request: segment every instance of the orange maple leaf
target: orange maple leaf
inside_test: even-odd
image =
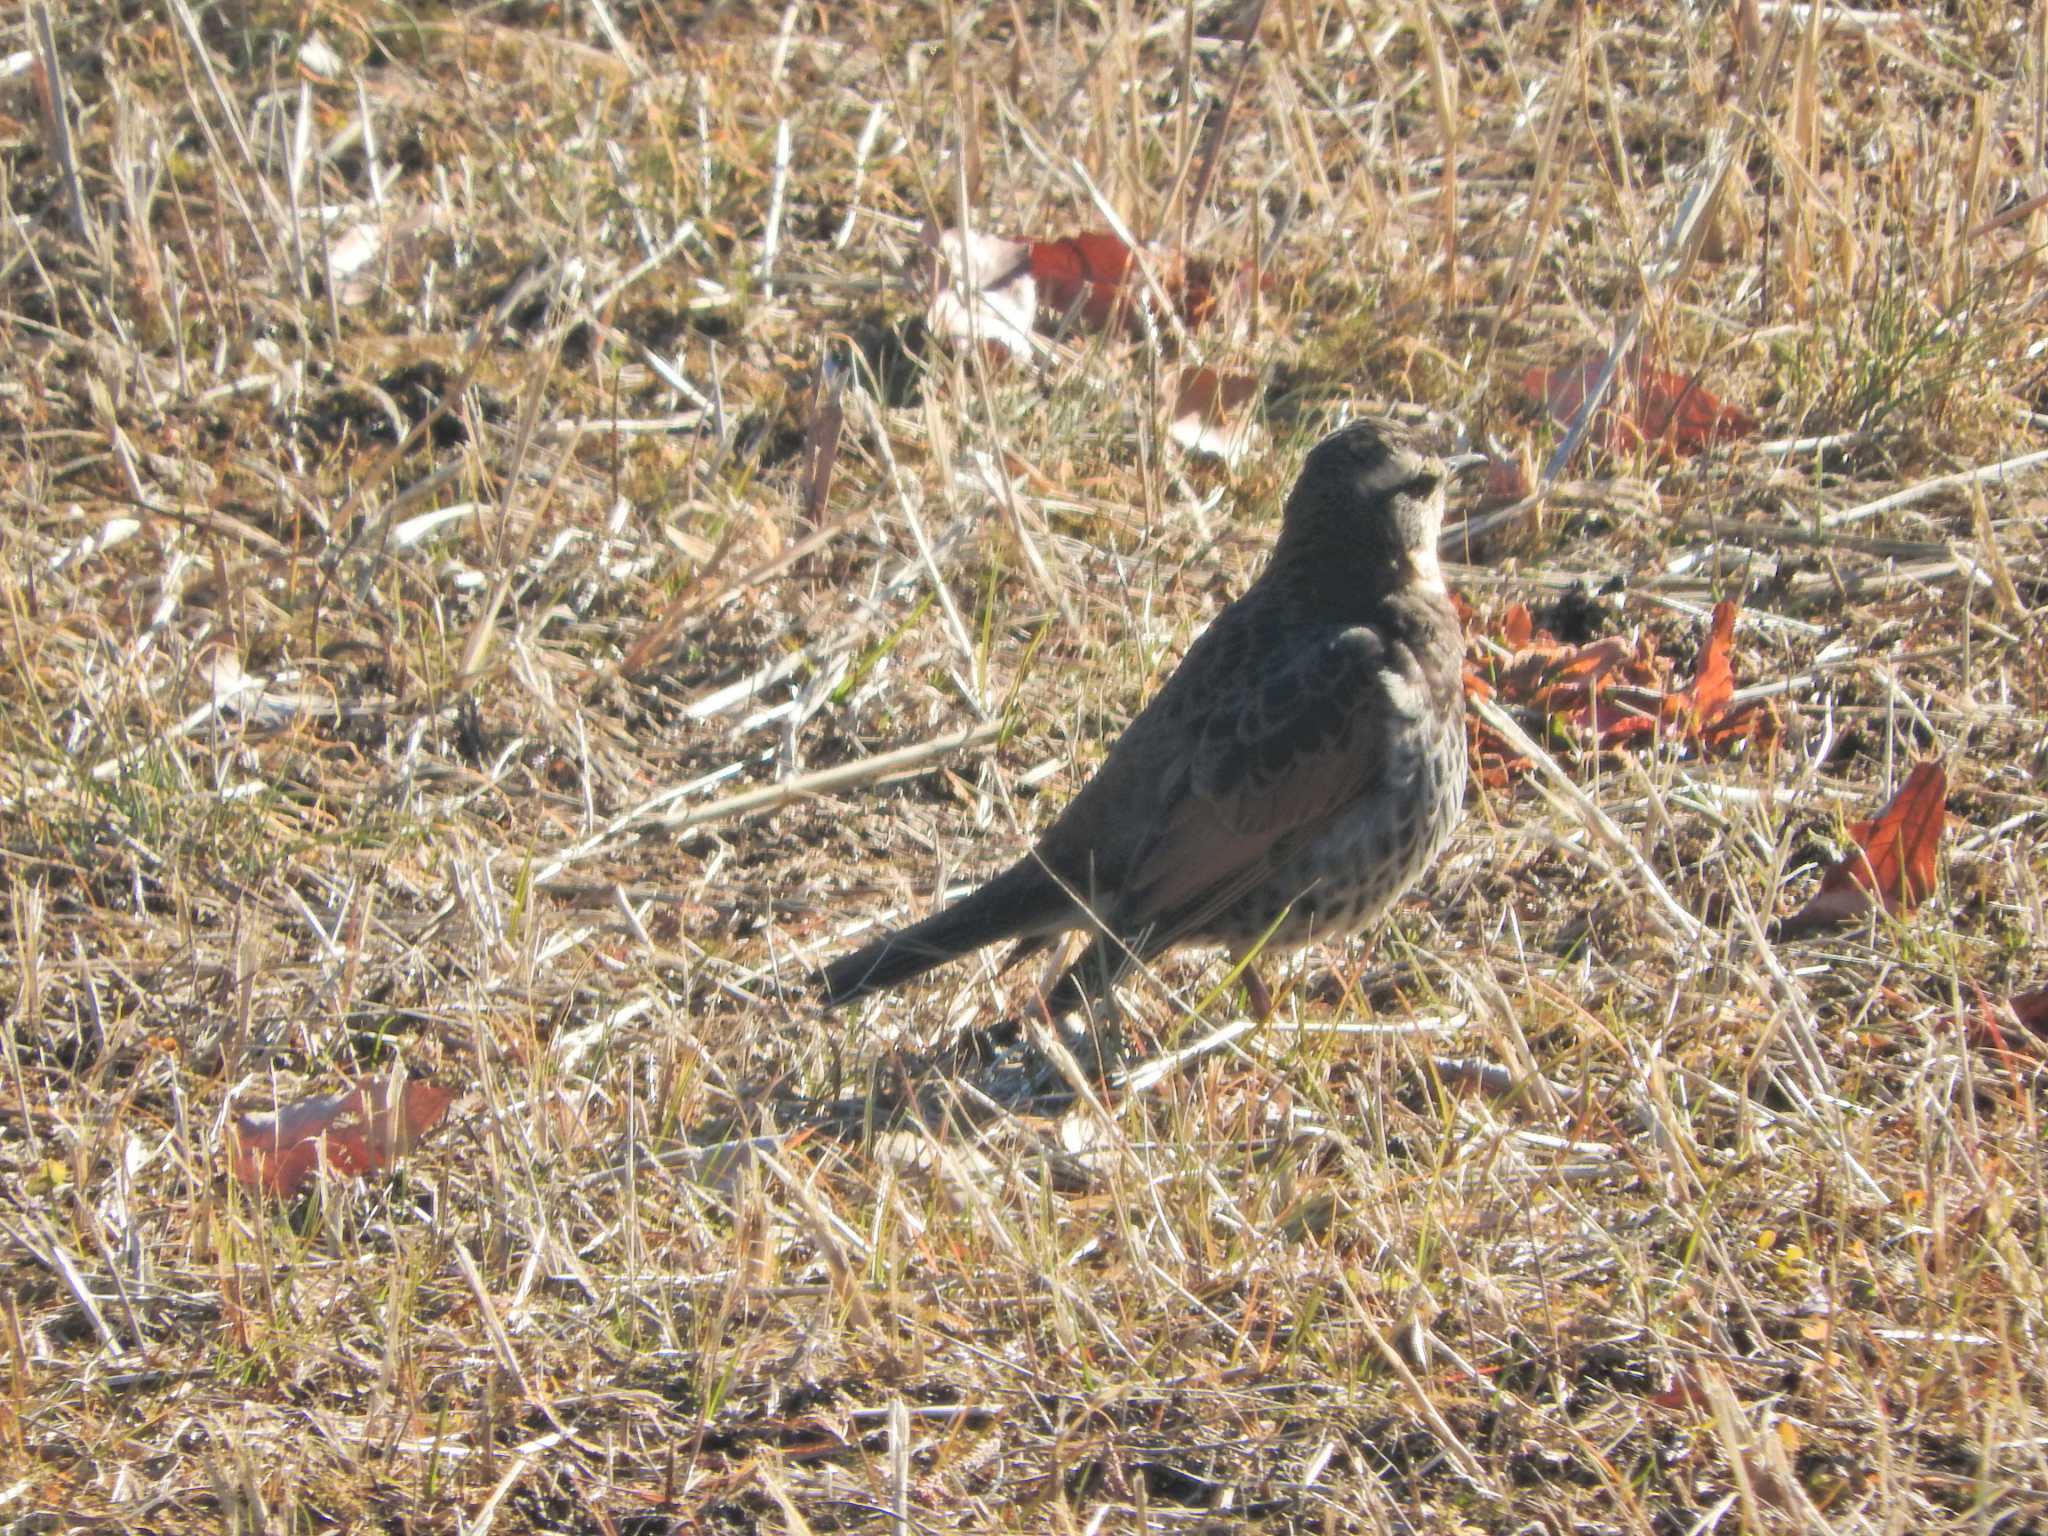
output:
[[[1875,899],[1887,913],[1909,912],[1932,891],[1936,881],[1940,838],[1945,825],[1946,773],[1939,762],[1921,762],[1876,820],[1853,822],[1847,829],[1856,849],[1825,871],[1819,890],[1805,906],[1778,926],[1777,937],[1788,938],[1832,927],[1868,912]]]

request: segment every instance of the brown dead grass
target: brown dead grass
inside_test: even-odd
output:
[[[1892,8],[1375,6],[1277,0],[1248,62],[1225,9],[1051,6],[204,6],[54,7],[55,57],[0,78],[4,909],[0,991],[0,1516],[18,1530],[693,1530],[2048,1531],[2042,1044],[1997,1008],[2048,977],[2044,483],[2037,470],[1885,500],[2042,443],[2044,15],[1994,3]],[[1453,853],[1373,948],[1312,955],[1272,1027],[1232,1033],[1216,964],[1180,958],[1130,996],[1134,1033],[1174,1069],[1075,1107],[997,1111],[970,1070],[899,1081],[962,1020],[998,1018],[1024,985],[967,963],[848,1017],[818,1017],[800,997],[810,964],[1015,855],[1261,554],[1300,448],[1344,405],[1394,406],[1542,465],[1559,440],[1516,381],[1602,352],[1631,325],[1649,353],[1758,415],[1761,437],[1673,464],[1646,450],[1575,460],[1539,510],[1492,533],[1457,579],[1485,628],[1518,599],[1568,639],[1645,627],[1687,665],[1715,598],[1740,595],[1739,678],[1779,695],[1779,746],[1732,760],[1576,758],[1476,801]],[[928,220],[1046,238],[1102,226],[1103,209],[1227,268],[1258,255],[1273,278],[1258,312],[1192,334],[1193,360],[1258,375],[1272,447],[1225,474],[1163,441],[1172,335],[1069,334],[1037,374],[928,345],[906,282]],[[459,1088],[450,1120],[395,1173],[282,1204],[228,1179],[225,1118],[401,1067]],[[1772,949],[1758,924],[1804,897],[1835,838],[1935,752],[1956,784],[1941,890],[1915,915]],[[719,798],[971,730],[973,743],[747,815],[703,815]],[[806,453],[833,377],[850,377],[837,462],[807,516]],[[1669,238],[1725,153],[1726,179],[1688,239]],[[1210,174],[1204,133],[1243,70]],[[33,10],[0,45],[41,58]]]

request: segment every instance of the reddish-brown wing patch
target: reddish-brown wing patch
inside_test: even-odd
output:
[[[1937,874],[1939,843],[1945,823],[1946,775],[1940,763],[1920,763],[1881,814],[1875,820],[1854,822],[1847,830],[1857,847],[1824,873],[1820,888],[1805,906],[1778,926],[1777,937],[1788,938],[1822,930],[1857,918],[1878,902],[1886,912],[1910,912],[1933,889]]]
[[[350,1091],[302,1100],[269,1113],[239,1113],[230,1122],[227,1141],[233,1175],[245,1183],[261,1185],[284,1197],[295,1195],[315,1178],[323,1153],[328,1167],[340,1175],[355,1176],[385,1168],[443,1118],[452,1095],[431,1081],[365,1077]]]
[[[1606,448],[1623,449],[1648,444],[1670,454],[1691,453],[1753,433],[1756,420],[1738,407],[1724,403],[1693,379],[1644,363],[1623,367],[1598,411],[1588,436]],[[1604,370],[1604,359],[1595,358],[1564,369],[1531,368],[1523,375],[1522,385],[1559,424],[1568,424],[1575,418]]]

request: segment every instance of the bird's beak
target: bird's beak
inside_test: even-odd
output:
[[[1455,478],[1486,467],[1491,463],[1491,456],[1485,453],[1474,452],[1447,455],[1443,461],[1448,475]]]

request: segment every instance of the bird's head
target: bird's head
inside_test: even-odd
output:
[[[1444,513],[1446,483],[1455,475],[1485,462],[1485,455],[1465,454],[1441,457],[1418,450],[1398,425],[1379,419],[1357,419],[1325,437],[1310,450],[1285,510],[1281,540],[1275,555],[1326,561],[1396,584],[1415,584],[1443,590],[1437,551]]]

